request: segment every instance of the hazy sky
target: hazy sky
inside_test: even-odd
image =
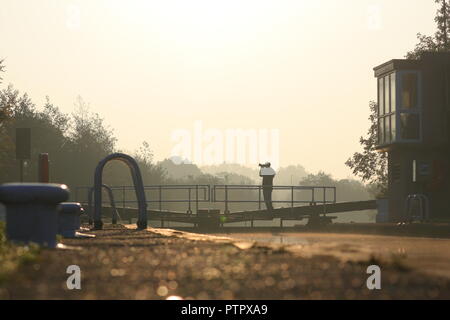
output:
[[[359,148],[358,139],[368,128],[368,101],[376,98],[376,82],[371,68],[393,58],[402,58],[416,43],[416,33],[433,34],[435,29],[434,18],[436,7],[433,0],[256,0],[78,0],[0,0],[0,58],[5,58],[7,69],[2,86],[11,83],[22,92],[27,92],[36,103],[42,104],[46,95],[65,112],[73,112],[75,99],[79,95],[115,129],[119,148],[133,151],[145,140],[149,142],[157,160],[170,156],[178,142],[171,140],[174,134],[184,128],[194,136],[196,123],[200,123],[213,140],[230,129],[275,129],[279,134],[279,160],[281,165],[302,164],[309,171],[325,170],[342,179],[352,174],[343,163]],[[202,145],[203,151],[209,146],[206,140]]]

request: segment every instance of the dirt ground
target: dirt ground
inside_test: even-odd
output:
[[[343,259],[319,253],[304,256],[301,249],[292,250],[284,246],[274,246],[248,242],[236,242],[229,239],[198,235],[168,230],[151,229],[139,231],[120,226],[105,225],[104,230],[91,232],[98,237],[91,239],[63,239],[63,243],[72,249],[44,249],[37,261],[21,267],[0,289],[0,299],[166,299],[176,297],[184,299],[374,299],[450,299],[450,279],[422,274],[396,261],[377,261],[376,257],[352,259]],[[382,290],[369,290],[366,285],[368,265],[379,264],[382,270]],[[69,265],[78,265],[81,269],[81,290],[67,290],[66,280],[70,276],[66,272]],[[351,249],[342,249],[351,255]]]

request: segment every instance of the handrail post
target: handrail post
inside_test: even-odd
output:
[[[198,215],[198,185],[196,185],[196,212]]]
[[[336,187],[334,187],[334,203],[336,203],[337,199],[336,198],[337,196]]]
[[[294,206],[294,188],[295,187],[291,186],[291,208],[295,207]]]
[[[225,214],[228,214],[229,213],[228,206],[228,185],[225,185]]]
[[[159,194],[159,212],[161,216],[161,227],[164,228],[164,217],[161,211],[162,211],[162,202],[161,204],[162,196],[162,189],[161,185],[158,186]]]
[[[191,205],[191,187],[188,187],[188,213],[191,214],[192,214]]]
[[[161,213],[162,209],[162,187],[163,186],[159,185],[159,210]]]
[[[126,210],[126,188],[127,187],[123,186],[123,210],[124,214]],[[132,216],[133,215],[129,214],[129,223],[132,224]]]
[[[261,187],[262,186],[258,185],[258,208],[260,212],[261,210]]]

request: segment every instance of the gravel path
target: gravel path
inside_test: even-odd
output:
[[[186,299],[450,299],[450,280],[421,274],[404,266],[396,260],[384,262],[366,258],[342,260],[336,257],[320,254],[304,255],[301,248],[290,249],[284,246],[274,246],[248,242],[236,243],[232,240],[159,229],[139,231],[128,229],[124,226],[105,225],[105,230],[92,232],[98,236],[94,239],[65,239],[62,243],[79,249],[65,250],[43,250],[38,261],[22,267],[0,290],[0,299],[166,299],[174,295]],[[382,265],[382,290],[371,291],[366,288],[367,267],[374,263]],[[81,290],[68,290],[66,284],[67,277],[66,268],[70,265],[78,265],[81,269]],[[352,254],[351,250],[343,248],[347,253]]]

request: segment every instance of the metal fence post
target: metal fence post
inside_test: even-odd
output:
[[[291,186],[291,208],[295,207],[294,206],[294,188],[295,187]]]
[[[188,214],[192,214],[191,203],[191,187],[189,187],[188,190]]]
[[[163,186],[159,185],[159,211],[162,211],[162,187]]]
[[[336,203],[337,199],[336,198],[337,194],[336,191],[336,187],[334,187],[334,203]]]
[[[225,214],[228,214],[229,213],[228,206],[228,187],[229,186],[225,185]]]
[[[196,212],[198,215],[198,202],[199,204],[198,199],[198,185],[196,185]]]
[[[258,186],[258,208],[260,212],[261,210],[261,186]]]

